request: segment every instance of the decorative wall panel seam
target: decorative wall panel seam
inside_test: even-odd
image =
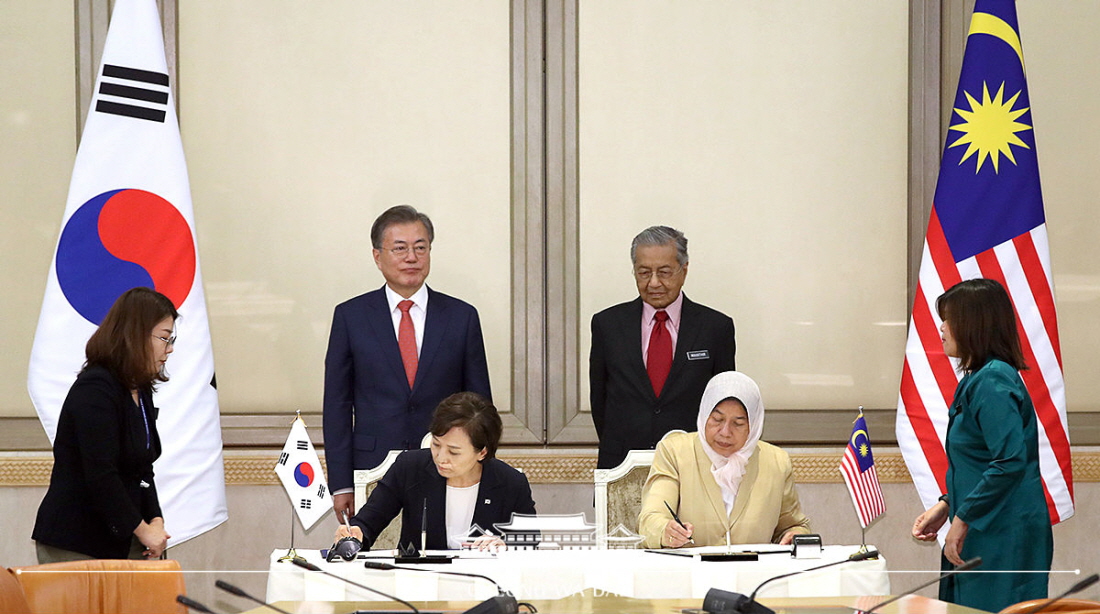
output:
[[[576,484],[591,483],[596,462],[595,453],[588,454],[571,452],[559,455],[548,455],[545,450],[539,450],[537,455],[505,450],[500,456],[502,460],[523,470],[533,484]],[[47,486],[53,464],[51,455],[44,453],[0,454],[0,487]],[[232,455],[225,458],[225,483],[230,486],[263,485],[279,485],[279,480],[272,470],[278,455],[277,450],[266,454],[257,452],[245,455]],[[839,471],[840,453],[800,453],[791,455],[796,483],[807,484],[843,483]],[[909,483],[910,477],[900,453],[888,453],[875,455],[876,468],[881,483]],[[1100,451],[1073,452],[1073,472],[1076,483],[1100,482]]]

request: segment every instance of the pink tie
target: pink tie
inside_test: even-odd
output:
[[[401,315],[398,338],[400,351],[410,389],[413,387],[418,366],[418,358],[414,326],[409,311],[414,304],[412,300],[403,300],[398,305]]]
[[[669,374],[672,363],[672,350],[671,337],[664,323],[669,319],[666,311],[662,310],[655,313],[655,323],[652,330],[648,347],[647,370],[655,395],[659,397]]]

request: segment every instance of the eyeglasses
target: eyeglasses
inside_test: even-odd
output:
[[[167,347],[171,347],[175,345],[177,338],[176,334],[169,337],[164,337],[156,335],[152,335],[153,337],[162,341],[166,344]]]
[[[419,244],[412,247],[402,244],[387,250],[394,256],[399,258],[403,258],[411,251],[418,257],[424,256],[429,253],[431,248],[430,245]]]
[[[647,282],[655,275],[661,281],[667,281],[684,269],[682,266],[675,269],[668,267],[664,267],[654,270],[643,268],[634,270],[634,277],[640,282]]]

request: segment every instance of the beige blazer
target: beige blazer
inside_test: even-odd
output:
[[[730,542],[736,544],[778,542],[787,531],[793,529],[799,533],[809,533],[809,520],[802,512],[794,485],[790,457],[782,449],[762,441],[758,442],[756,453],[751,457],[734,502],[733,510],[727,515],[719,486],[710,471],[712,465],[703,448],[696,432],[686,433],[671,433],[658,443],[653,463],[643,490],[641,511],[638,518],[639,532],[645,539],[645,547],[658,549],[667,522],[672,518],[664,504],[668,503],[684,522],[694,525],[693,538],[696,546],[725,545],[728,530]]]

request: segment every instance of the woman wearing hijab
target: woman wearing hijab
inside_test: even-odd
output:
[[[944,353],[959,360],[958,368],[963,374],[950,407],[945,449],[947,454],[946,495],[914,521],[912,535],[922,541],[936,541],[939,529],[949,523],[940,565],[944,570],[979,555],[983,562],[977,573],[962,573],[940,581],[940,600],[993,612],[1020,601],[1046,598],[1053,550],[1052,532],[1040,472],[1036,415],[1031,399],[1018,371],[1026,370],[1013,305],[1004,287],[992,279],[973,279],[958,283],[937,299]]]
[[[731,371],[713,376],[702,395],[695,433],[672,432],[658,443],[654,460],[643,491],[639,525],[646,547],[680,548],[686,545],[707,546],[731,543],[790,543],[794,535],[809,532],[809,520],[802,512],[794,485],[791,462],[787,453],[777,447],[760,440],[764,419],[764,409],[757,384],[743,373]],[[683,524],[674,519],[670,509],[674,511]]]

